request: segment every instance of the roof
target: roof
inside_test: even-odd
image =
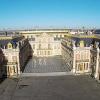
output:
[[[8,43],[10,43],[14,46],[12,47],[16,47],[17,46],[17,42],[23,39],[23,37],[14,37],[16,38],[8,39],[4,39],[0,40],[0,47],[4,49],[4,46],[6,48]]]
[[[95,29],[94,34],[100,34],[100,29],[96,30]]]

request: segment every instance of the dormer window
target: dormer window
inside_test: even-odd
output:
[[[80,47],[84,47],[84,41],[80,41]]]
[[[7,47],[8,49],[12,49],[12,44],[10,43],[8,43]]]

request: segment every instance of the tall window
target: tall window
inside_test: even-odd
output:
[[[46,52],[45,50],[45,54],[46,56]]]
[[[80,71],[83,71],[83,63],[81,63],[80,66]]]
[[[8,60],[8,56],[5,56],[5,59]]]
[[[56,49],[56,45],[55,44],[54,49]]]
[[[8,75],[9,73],[10,69],[9,71],[9,66],[7,66],[7,71]]]
[[[64,35],[65,38],[67,35]]]
[[[81,60],[84,60],[84,52],[81,52]]]
[[[33,49],[35,49],[35,44],[33,44]]]
[[[89,52],[86,52],[86,58],[89,59]]]
[[[16,73],[16,69],[15,68],[17,67],[13,66],[14,73]]]
[[[48,51],[48,55],[50,55],[50,51]]]
[[[27,37],[28,38],[29,38],[28,34]]]
[[[58,38],[58,35],[56,35],[56,38]]]
[[[14,62],[18,61],[17,60],[17,56],[12,56],[13,63]]]
[[[80,60],[80,54],[78,54],[80,53],[76,54],[76,60]]]
[[[79,70],[79,66],[78,65],[80,64],[76,64],[76,68],[78,72]]]
[[[51,48],[49,43],[48,45],[48,49],[50,49]]]
[[[31,35],[31,38],[33,38],[33,35]]]
[[[41,49],[41,44],[39,44],[39,49]]]
[[[86,68],[84,69],[88,70],[89,65],[90,64],[86,63]]]

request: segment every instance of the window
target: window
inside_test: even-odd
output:
[[[76,54],[76,60],[80,60],[80,54]]]
[[[17,56],[12,56],[12,59],[15,63],[17,60]]]
[[[84,71],[86,68],[86,63],[84,63]]]
[[[88,65],[90,64],[86,63],[86,67],[85,70],[88,70]]]
[[[80,71],[84,70],[83,69],[83,64],[80,64]]]
[[[45,54],[46,56],[46,52],[45,50]]]
[[[16,73],[16,69],[15,68],[17,67],[13,66],[14,73]]]
[[[31,38],[33,38],[33,35],[31,35]]]
[[[35,41],[35,38],[32,38],[32,41]]]
[[[89,52],[86,52],[86,58],[89,59]]]
[[[50,55],[50,51],[48,51],[48,55]]]
[[[9,44],[8,48],[12,48],[11,44],[10,46]]]
[[[84,58],[84,52],[81,52],[81,60],[85,59]]]
[[[83,71],[84,70],[83,65],[83,63],[79,63],[81,64],[78,64],[78,67],[79,71]]]
[[[39,55],[39,51],[37,51],[37,55]]]
[[[39,49],[41,49],[41,44],[39,44]]]
[[[10,69],[9,71],[9,66],[7,66],[7,71],[8,75],[9,73]]]
[[[8,56],[5,56],[6,61],[8,58]]]
[[[12,73],[12,69],[10,65],[9,69],[10,67],[10,73]]]
[[[33,49],[35,49],[35,44],[33,44]]]
[[[67,35],[64,35],[65,38]]]
[[[56,45],[55,44],[54,49],[56,49]]]
[[[29,38],[28,34],[27,37],[28,38]]]
[[[79,71],[78,65],[80,64],[76,64],[77,71]]]
[[[58,38],[58,35],[56,35],[56,38]]]
[[[52,48],[51,47],[49,43],[48,45],[48,49]]]

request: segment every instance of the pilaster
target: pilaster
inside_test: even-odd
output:
[[[76,47],[73,47],[73,67],[72,72],[75,73],[76,71],[76,67],[75,69],[76,65],[76,56],[75,58]]]
[[[97,54],[96,65],[95,78],[98,79],[99,73],[98,74],[99,68],[99,46],[97,49]]]

